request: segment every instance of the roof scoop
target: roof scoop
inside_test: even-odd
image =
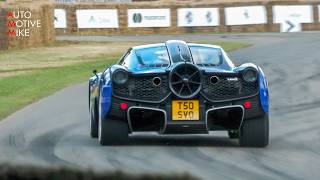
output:
[[[168,50],[170,59],[171,59],[172,63],[186,62],[193,63],[191,53],[187,44],[185,41],[177,40],[169,40],[165,42],[165,44]]]

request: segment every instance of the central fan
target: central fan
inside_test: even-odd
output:
[[[169,78],[169,82],[170,88],[173,93],[180,98],[191,98],[198,94],[201,89],[201,73],[199,69],[194,65],[189,63],[181,63],[174,67],[170,73]]]

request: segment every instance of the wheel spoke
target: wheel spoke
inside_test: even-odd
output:
[[[174,70],[174,74],[175,74],[182,80],[183,79],[182,76],[175,71]]]
[[[190,87],[188,83],[187,86],[191,94],[193,93],[191,88]]]
[[[197,71],[196,71],[188,78],[191,79],[192,79],[194,75],[195,75],[199,72]]]
[[[190,81],[189,82],[193,84],[197,84],[200,85],[201,83],[200,82]]]
[[[180,96],[181,94],[181,93],[185,85],[183,83],[180,89],[179,94]]]
[[[173,82],[170,84],[175,85],[180,84],[184,82],[181,80],[179,81]]]

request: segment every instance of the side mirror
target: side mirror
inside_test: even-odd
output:
[[[95,68],[93,71],[92,71],[94,75],[98,78],[97,71]]]

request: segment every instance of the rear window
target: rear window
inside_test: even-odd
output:
[[[135,52],[137,59],[137,65],[139,68],[150,67],[167,67],[170,63],[168,52],[165,46],[157,46],[159,47],[142,48],[144,49],[135,50]]]
[[[211,66],[217,66],[221,64],[223,59],[222,53],[220,49],[218,48],[207,47],[197,46],[190,46],[190,48],[194,62],[194,63],[198,65]]]

